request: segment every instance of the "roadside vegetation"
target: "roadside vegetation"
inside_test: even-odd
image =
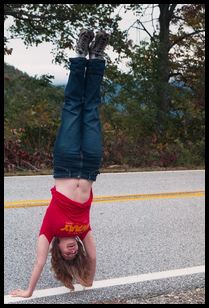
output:
[[[79,20],[85,28],[85,24],[91,23],[94,28],[102,27],[114,33],[111,38],[110,45],[118,54],[118,58],[113,61],[108,58],[106,73],[102,88],[102,103],[100,107],[104,141],[104,157],[103,172],[150,170],[185,169],[204,168],[205,154],[205,65],[204,4],[186,4],[179,7],[175,4],[157,4],[159,11],[158,27],[151,37],[150,41],[141,41],[137,46],[128,39],[128,31],[122,31],[119,27],[119,14],[111,15],[113,11],[117,9],[118,4],[69,4],[50,5],[40,4],[5,4],[5,20],[10,16],[15,20],[11,32],[13,37],[21,35],[26,44],[39,43],[48,40],[53,41],[55,32],[61,38],[55,42],[60,51],[72,47]],[[38,78],[30,76],[5,63],[4,70],[4,167],[5,175],[14,174],[51,174],[52,166],[52,150],[58,127],[64,98],[64,86],[56,86],[52,84],[53,77],[46,74]],[[134,11],[139,18],[135,24],[129,27],[140,27],[147,26],[140,23],[140,17],[145,15],[145,5],[137,4],[126,4],[123,9]],[[125,73],[118,70],[118,65],[125,57],[128,61],[129,72]],[[66,59],[62,53],[57,53],[54,60],[58,63],[65,63]],[[7,45],[10,39],[8,36],[5,40],[5,54],[12,52]],[[71,21],[71,29],[65,29],[65,18]],[[170,31],[172,24],[179,28],[176,33]],[[66,44],[65,30],[68,34],[68,46]],[[38,28],[38,17],[42,22]],[[56,27],[50,24],[56,22]],[[50,14],[55,17],[49,19]],[[68,19],[71,13],[73,18]],[[71,33],[73,40],[69,39]]]

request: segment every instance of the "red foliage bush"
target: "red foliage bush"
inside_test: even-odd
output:
[[[43,152],[36,151],[32,154],[23,149],[20,140],[8,140],[4,139],[4,172],[13,172],[19,170],[30,170],[39,171],[44,168],[52,168],[52,155],[51,153]]]

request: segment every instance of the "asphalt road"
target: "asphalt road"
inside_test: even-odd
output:
[[[120,195],[165,193],[176,192],[175,198],[154,198],[148,197],[143,200],[121,200],[93,203],[91,211],[91,225],[94,232],[97,248],[97,270],[95,278],[96,285],[101,281],[108,281],[99,287],[72,293],[59,294],[43,297],[39,297],[16,303],[42,304],[66,304],[93,303],[138,297],[155,296],[166,293],[204,287],[204,272],[200,272],[154,279],[151,274],[180,269],[187,269],[205,265],[205,251],[204,196],[182,197],[179,192],[205,191],[205,174],[204,170],[189,171],[145,172],[108,174],[101,174],[94,186],[94,196],[116,196]],[[5,246],[5,269],[4,294],[15,288],[23,288],[27,287],[35,256],[35,246],[39,230],[46,207],[40,207],[10,208],[5,208],[4,238]],[[50,198],[50,189],[54,184],[52,176],[28,176],[26,177],[5,177],[4,185],[5,189],[4,201],[37,200]],[[54,279],[50,269],[50,258],[49,258],[37,286],[37,290],[62,287],[60,283]],[[148,280],[134,282],[127,278],[135,276],[140,277],[146,273],[151,273]],[[127,279],[127,283],[110,285],[115,278]]]

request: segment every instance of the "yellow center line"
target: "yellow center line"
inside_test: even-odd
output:
[[[104,196],[100,196],[94,197],[93,202],[97,203],[102,202],[118,202],[125,201],[142,200],[155,199],[176,198],[186,198],[197,197],[201,197],[205,195],[205,191],[193,191],[189,192],[170,192],[164,193],[142,194],[132,194],[126,195]],[[5,202],[4,208],[23,208],[28,207],[45,206],[49,205],[50,200],[20,200],[18,201],[11,201]]]

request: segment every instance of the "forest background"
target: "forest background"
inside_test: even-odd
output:
[[[204,4],[102,4],[4,4],[4,20],[12,18],[13,22],[4,38],[4,51],[6,56],[13,52],[8,46],[11,39],[18,37],[22,39],[26,46],[38,45],[44,42],[51,42],[56,47],[52,50],[54,62],[67,67],[69,62],[64,51],[73,49],[80,28],[87,27],[104,29],[111,34],[110,46],[117,56],[113,59],[107,56],[107,68],[101,91],[102,103],[100,107],[104,146],[104,159],[103,170],[144,170],[180,168],[204,168],[205,156],[205,9]],[[46,73],[40,77],[33,77],[5,63],[4,72],[4,174],[22,174],[29,171],[35,173],[48,174],[52,168],[52,151],[60,121],[60,117],[64,99],[64,85],[55,86],[52,82],[53,76]],[[121,7],[125,12],[132,11],[137,18],[125,30],[120,28],[119,23],[121,19],[120,13]],[[134,28],[147,33],[149,40],[142,40],[137,44],[130,39],[129,31]],[[152,34],[142,20],[149,8],[149,20],[153,27]],[[127,72],[120,71],[120,63],[126,59]],[[154,15],[156,7],[159,13]]]

